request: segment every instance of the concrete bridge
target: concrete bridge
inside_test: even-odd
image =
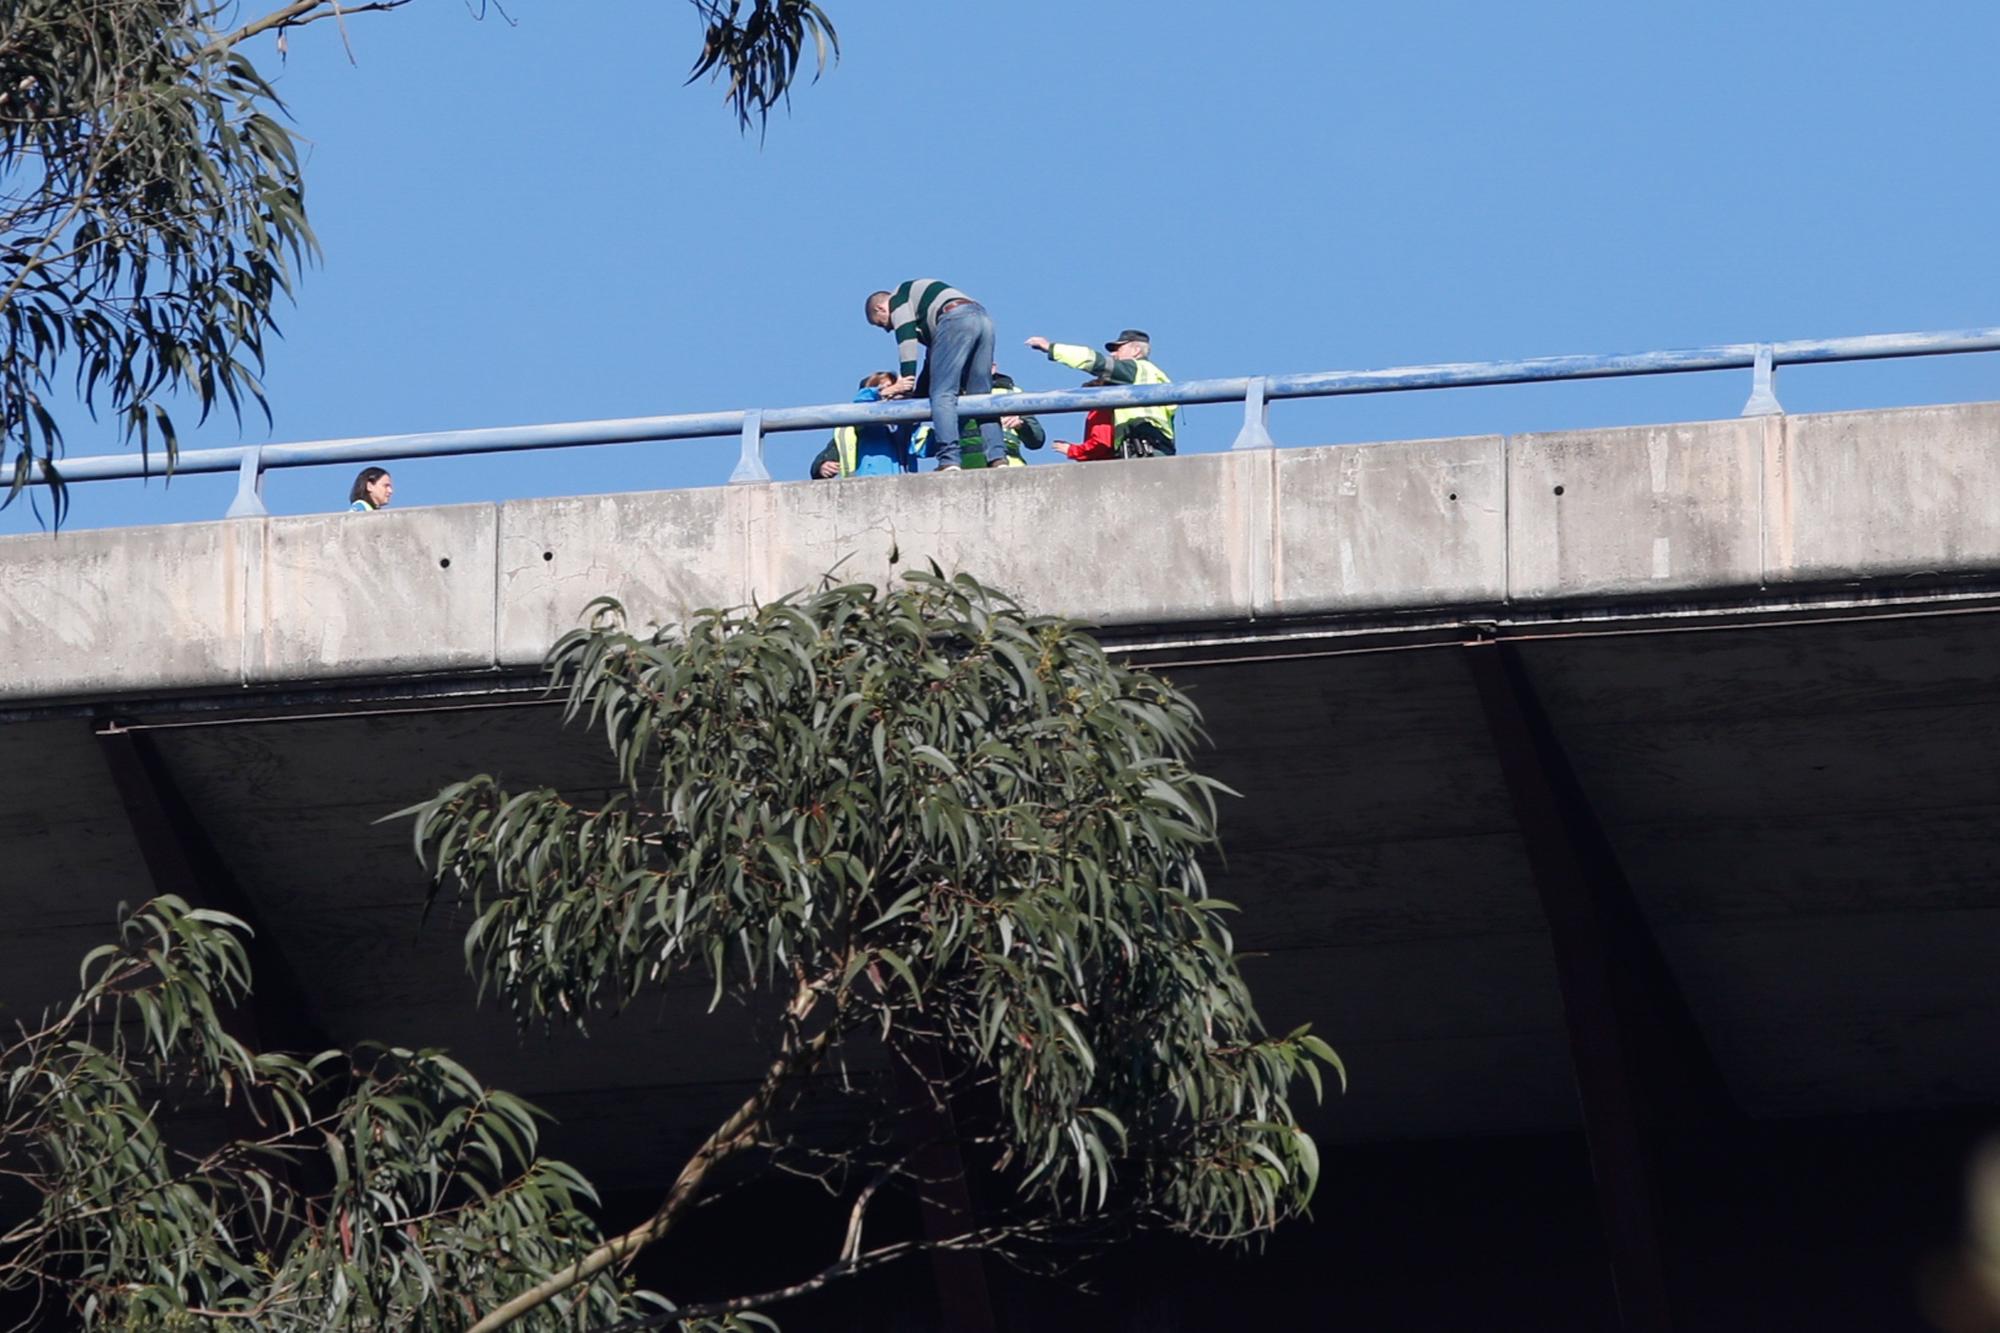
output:
[[[1313,1121],[1334,1149],[1309,1264],[1258,1288],[1312,1290],[1311,1266],[1340,1263],[1362,1327],[1771,1327],[1820,1312],[1830,1323],[1909,1328],[1918,1251],[1948,1240],[1962,1148],[2000,1099],[2000,403],[1216,455],[1155,462],[693,490],[0,539],[0,998],[17,1014],[61,992],[120,902],[172,887],[251,913],[264,927],[271,984],[301,1032],[448,1046],[485,1078],[532,1096],[562,1119],[552,1150],[643,1187],[734,1100],[757,1060],[745,1032],[690,993],[610,1025],[589,1042],[518,1039],[499,1014],[473,1012],[454,931],[416,923],[424,888],[403,828],[373,820],[477,770],[587,790],[608,780],[593,738],[561,731],[536,665],[589,599],[608,592],[657,621],[807,586],[827,570],[873,581],[931,559],[1103,628],[1106,641],[1195,690],[1216,740],[1207,768],[1244,795],[1225,809],[1219,891],[1245,907],[1239,936],[1269,1022],[1313,1021],[1348,1060],[1354,1089]],[[1414,1251],[1507,1256],[1438,1273],[1485,1286],[1476,1308],[1404,1281]],[[1204,1327],[1198,1291],[1177,1316],[1095,1327]],[[1404,1276],[1368,1287],[1369,1255]]]

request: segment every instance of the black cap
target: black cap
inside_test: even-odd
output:
[[[1141,330],[1128,328],[1120,333],[1117,338],[1105,344],[1105,351],[1114,351],[1123,344],[1136,341],[1150,343],[1150,335]]]

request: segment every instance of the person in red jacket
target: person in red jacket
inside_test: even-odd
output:
[[[1090,461],[1115,458],[1115,409],[1106,407],[1090,411],[1086,416],[1084,438],[1082,442],[1054,441],[1054,447],[1074,461]],[[1096,387],[1108,382],[1100,377],[1087,381],[1083,387]]]

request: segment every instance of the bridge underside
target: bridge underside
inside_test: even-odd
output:
[[[1273,1027],[1310,1021],[1342,1051],[1353,1087],[1312,1121],[1330,1146],[1575,1133],[1594,1080],[1625,1077],[1669,1130],[1685,1108],[1630,1071],[1607,1073],[1565,1001],[1564,961],[1645,966],[1619,939],[1553,931],[1544,829],[1523,816],[1517,755],[1478,686],[1479,653],[1507,652],[1610,853],[1692,1024],[1627,1028],[1639,1058],[1685,1086],[1719,1072],[1723,1120],[1770,1121],[2000,1107],[1993,1015],[2000,1012],[2000,679],[2000,607],[1961,601],[1792,615],[1298,637],[1274,646],[1185,643],[1136,649],[1197,694],[1215,739],[1206,767],[1242,795],[1226,806],[1216,890],[1243,906],[1239,935],[1259,1002]],[[602,1026],[591,1037],[520,1035],[494,1009],[474,1010],[452,921],[420,918],[425,886],[402,823],[380,817],[473,770],[585,792],[608,781],[594,737],[562,725],[528,678],[486,678],[450,688],[344,686],[311,699],[251,697],[50,715],[0,727],[0,828],[9,849],[0,972],[14,1014],[61,996],[117,909],[154,891],[162,861],[124,750],[137,738],[158,757],[147,775],[156,796],[183,805],[290,969],[305,1022],[334,1040],[445,1046],[487,1080],[533,1097],[559,1117],[550,1150],[634,1189],[659,1183],[741,1095],[762,1056],[751,1027],[692,988]]]

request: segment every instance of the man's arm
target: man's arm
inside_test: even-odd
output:
[[[917,373],[922,347],[921,327],[915,306],[913,284],[907,281],[897,288],[891,299],[890,317],[893,333],[898,342],[899,372],[902,377],[911,377]]]
[[[1123,360],[1097,355],[1099,368],[1097,372],[1110,384],[1136,384],[1138,364],[1137,360]]]
[[[1043,448],[1046,442],[1046,432],[1036,416],[1028,415],[1016,418],[1018,423],[1015,429],[1023,448],[1037,450]]]
[[[1044,351],[1054,362],[1103,378],[1112,384],[1135,384],[1137,371],[1135,362],[1113,359],[1087,346],[1049,342],[1041,337],[1028,339],[1028,346]]]
[[[829,440],[824,449],[812,460],[808,474],[811,479],[818,479],[838,475],[839,469],[838,449],[835,441]],[[824,472],[823,468],[830,463],[834,469],[831,473]]]
[[[898,325],[895,331],[898,347],[899,374],[903,377],[914,377],[918,371],[922,345],[919,325],[913,323]]]

